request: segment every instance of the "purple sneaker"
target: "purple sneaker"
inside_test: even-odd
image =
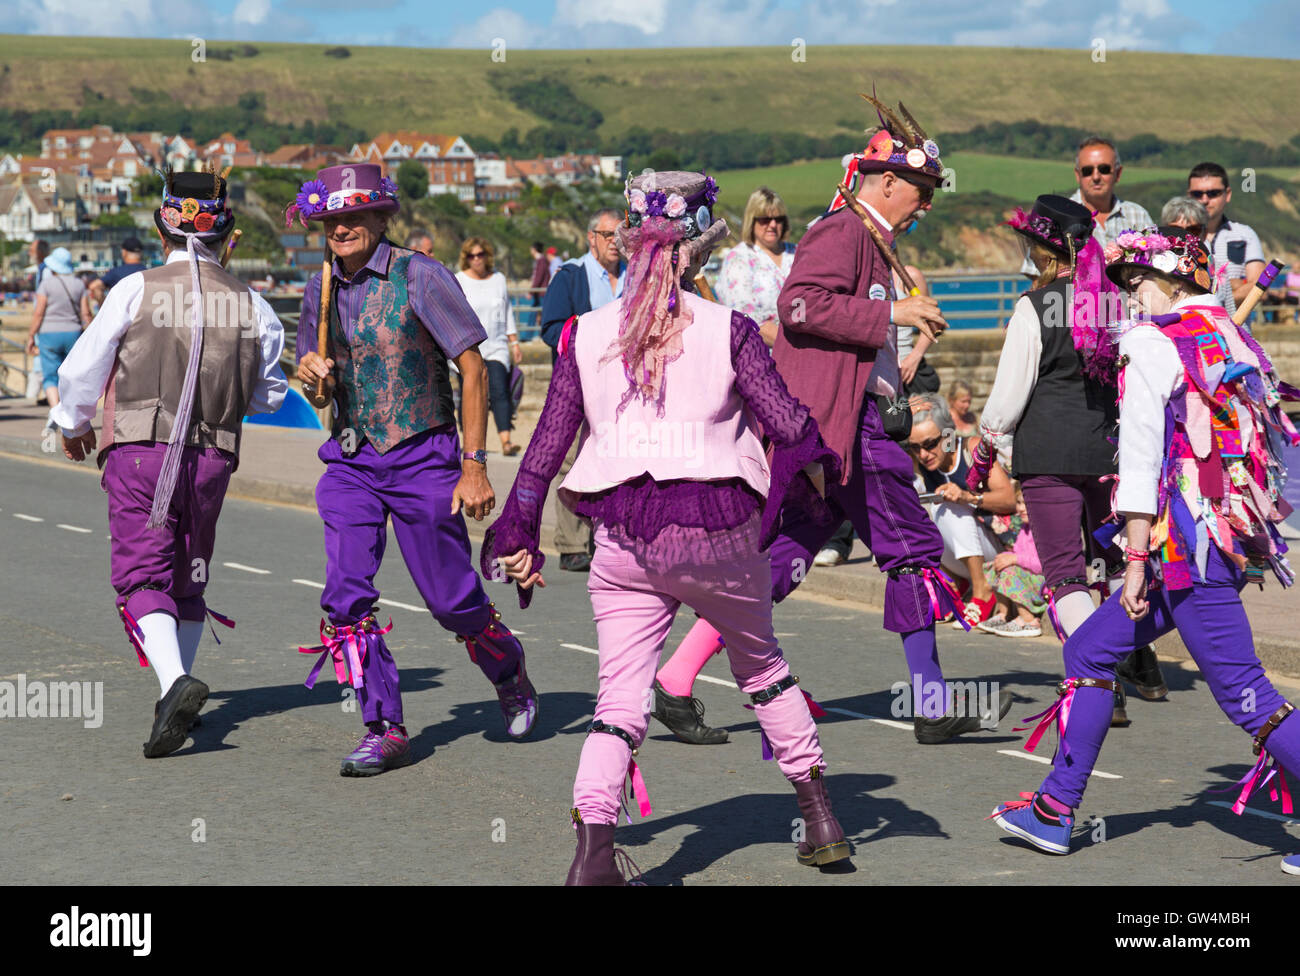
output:
[[[522,656],[515,675],[495,685],[508,734],[512,739],[521,740],[529,736],[533,728],[539,709],[539,698],[526,672]]]
[[[1057,812],[1040,799],[1041,793],[1022,793],[1022,800],[1000,804],[987,819],[993,819],[1004,830],[1026,841],[1040,850],[1050,854],[1068,855],[1074,820],[1072,815]]]
[[[378,775],[390,769],[407,765],[411,761],[409,739],[404,726],[378,721],[369,724],[367,733],[352,752],[342,760],[340,775],[347,777],[358,777]]]

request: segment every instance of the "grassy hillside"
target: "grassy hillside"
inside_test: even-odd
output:
[[[1093,63],[1088,52],[982,48],[812,47],[805,63],[792,63],[789,48],[557,51],[508,50],[505,63],[493,63],[488,51],[352,47],[347,59],[324,57],[325,46],[257,43],[257,56],[192,63],[190,41],[0,36],[0,108],[80,108],[89,89],[116,101],[131,102],[139,91],[164,91],[189,107],[230,103],[244,92],[266,92],[268,118],[282,122],[329,117],[374,131],[397,126],[498,136],[510,127],[531,128],[542,121],[512,104],[490,80],[493,73],[513,81],[558,77],[605,116],[598,133],[612,137],[634,126],[774,130],[820,134],[859,129],[869,120],[865,105],[854,93],[875,84],[886,99],[902,99],[931,132],[964,131],[980,123],[1032,118],[1103,131],[1119,138],[1149,131],[1175,141],[1211,132],[1277,145],[1295,135],[1300,76],[1293,61],[1111,51],[1105,63]],[[1214,92],[1193,111],[1188,92]],[[209,48],[235,48],[234,42],[209,41]]]

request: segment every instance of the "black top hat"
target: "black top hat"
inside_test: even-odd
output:
[[[1009,227],[1032,241],[1042,244],[1063,256],[1078,252],[1087,242],[1093,231],[1093,220],[1091,212],[1086,207],[1068,198],[1056,195],[1039,195],[1028,215],[1018,207],[1012,218],[1006,222]]]
[[[233,228],[234,218],[226,202],[227,184],[223,177],[213,172],[170,172],[166,173],[162,204],[154,216],[156,226],[169,239],[180,242],[191,236],[206,244],[222,240]]]

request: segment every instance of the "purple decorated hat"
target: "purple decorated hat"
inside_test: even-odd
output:
[[[302,184],[295,201],[286,209],[286,226],[291,225],[295,215],[305,227],[307,219],[319,220],[328,216],[372,210],[388,213],[396,212],[399,208],[397,184],[382,175],[380,165],[356,163],[329,167],[320,170],[316,178]]]
[[[1081,251],[1092,235],[1094,221],[1090,211],[1081,204],[1062,196],[1045,194],[1036,199],[1031,211],[1027,213],[1018,206],[1006,225],[1032,242],[1040,243],[1061,255],[1068,257]]]
[[[225,238],[233,228],[235,218],[227,204],[227,185],[224,176],[209,169],[201,172],[168,172],[164,174],[164,185],[161,204],[154,214],[155,225],[171,241],[184,243],[187,237],[192,237],[205,244],[212,244]]]
[[[897,114],[875,97],[862,94],[877,110],[881,127],[871,138],[857,162],[857,172],[866,173],[890,171],[931,176],[937,181],[942,180],[943,168],[938,145],[928,136],[900,101]]]
[[[1111,244],[1106,246],[1107,274],[1119,287],[1127,287],[1128,276],[1135,270],[1154,271],[1168,278],[1190,286],[1195,292],[1212,293],[1214,288],[1206,247],[1196,234],[1174,226],[1164,226],[1139,232],[1125,231]]]

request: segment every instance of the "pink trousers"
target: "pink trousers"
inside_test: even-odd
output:
[[[700,529],[668,528],[649,544],[634,541],[598,523],[589,583],[599,647],[599,688],[594,718],[626,731],[639,746],[644,740],[654,699],[653,684],[663,647],[678,608],[684,603],[716,626],[725,640],[731,669],[742,693],[758,693],[790,673],[773,632],[769,555],[758,552],[759,520],[757,515],[736,530],[711,532]],[[629,769],[630,746],[618,735],[593,732],[586,737],[574,788],[574,803],[585,823],[616,824],[620,794]],[[816,728],[803,695],[795,685],[754,710],[782,772],[791,781],[808,781],[812,765],[825,766]]]

